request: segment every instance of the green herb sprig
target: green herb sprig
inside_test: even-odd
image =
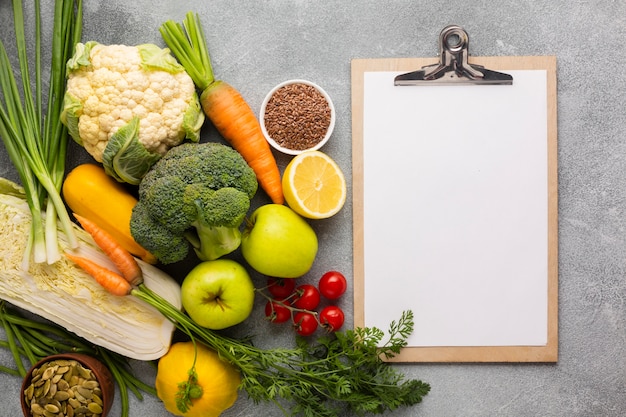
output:
[[[156,389],[138,378],[132,373],[128,359],[123,356],[98,346],[93,345],[79,337],[54,324],[24,317],[16,309],[12,308],[4,301],[0,299],[0,321],[4,330],[6,340],[0,340],[0,348],[9,349],[13,356],[15,368],[0,364],[0,371],[23,378],[28,370],[24,365],[24,359],[32,366],[41,359],[47,356],[60,353],[83,353],[95,357],[104,363],[111,372],[119,388],[121,408],[121,417],[129,417],[129,393],[132,392],[139,401],[143,399],[143,392],[156,397]]]
[[[382,358],[393,359],[407,343],[407,338],[414,328],[413,313],[409,310],[404,312],[399,320],[390,324],[387,341],[383,343],[385,333],[377,328],[362,328],[332,333],[311,342],[304,338],[298,338],[295,348],[281,348],[265,349],[254,346],[249,341],[235,339],[199,326],[185,314],[145,286],[141,285],[130,293],[153,306],[191,338],[217,351],[221,358],[232,364],[240,370],[242,378],[241,387],[254,402],[273,402],[287,415],[313,417],[328,417],[340,415],[340,410],[347,409],[357,414],[379,414],[405,406],[410,406],[419,403],[430,390],[430,385],[419,380],[406,380],[402,374]]]

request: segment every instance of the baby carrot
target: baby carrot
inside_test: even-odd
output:
[[[130,283],[120,275],[86,258],[70,254],[66,252],[65,255],[91,276],[103,287],[110,293],[118,296],[122,296],[130,294],[132,287]]]
[[[170,20],[166,21],[160,28],[161,35],[167,45],[183,66],[201,92],[200,101],[204,112],[227,142],[240,153],[256,174],[259,184],[275,204],[284,204],[284,199],[279,168],[269,145],[263,136],[259,122],[249,105],[235,88],[225,82],[215,79],[204,33],[197,14],[188,11],[182,25]]]
[[[74,217],[78,220],[84,230],[88,232],[93,238],[96,243],[111,260],[115,265],[122,275],[131,285],[136,286],[143,282],[143,276],[142,271],[135,258],[125,249],[107,232],[95,223],[88,219],[73,212]]]

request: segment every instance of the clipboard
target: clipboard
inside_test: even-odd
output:
[[[468,57],[468,39],[462,39],[452,65],[442,52],[440,59],[418,58],[354,59],[351,63],[352,97],[354,312],[354,327],[377,327],[386,331],[390,319],[399,319],[401,312],[409,308],[415,314],[415,327],[407,346],[395,357],[387,360],[394,362],[558,362],[558,233],[556,56]],[[514,75],[510,83],[482,85],[480,79],[462,72],[463,66]],[[444,65],[446,75],[435,84],[423,79],[424,74]],[[395,78],[409,74],[418,81],[408,86],[393,85]],[[462,28],[454,27],[454,35],[465,34]]]

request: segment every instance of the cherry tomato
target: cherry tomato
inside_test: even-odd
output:
[[[294,317],[294,327],[297,333],[302,336],[308,336],[312,334],[317,330],[318,324],[317,319],[314,314],[307,312],[298,312]]]
[[[271,277],[267,279],[268,290],[271,295],[277,299],[283,299],[288,297],[294,292],[296,285],[295,279],[289,278],[284,279],[282,278],[277,278]]]
[[[345,319],[345,315],[340,307],[331,305],[326,307],[320,312],[319,319],[320,323],[327,331],[332,332],[339,330],[343,325]]]
[[[291,317],[291,312],[288,307],[289,306],[288,302],[284,301],[276,302],[278,301],[267,301],[265,308],[265,314],[269,321],[276,323],[282,323],[288,321]]]
[[[299,309],[307,310],[311,311],[316,309],[320,303],[321,299],[320,293],[318,289],[314,285],[308,284],[302,284],[295,289],[297,296],[293,302],[293,306]]]
[[[329,271],[324,274],[320,279],[318,286],[320,291],[323,296],[330,300],[333,300],[338,298],[346,292],[347,286],[347,282],[345,276],[341,273],[337,271]]]

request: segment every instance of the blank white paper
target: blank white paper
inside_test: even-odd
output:
[[[512,86],[459,85],[455,86],[393,86],[393,79],[399,72],[365,72],[364,77],[364,185],[364,305],[365,325],[387,329],[390,322],[398,319],[404,310],[411,309],[415,316],[415,329],[408,341],[409,346],[484,346],[545,345],[547,341],[548,310],[548,167],[546,70],[506,71],[515,77]]]

